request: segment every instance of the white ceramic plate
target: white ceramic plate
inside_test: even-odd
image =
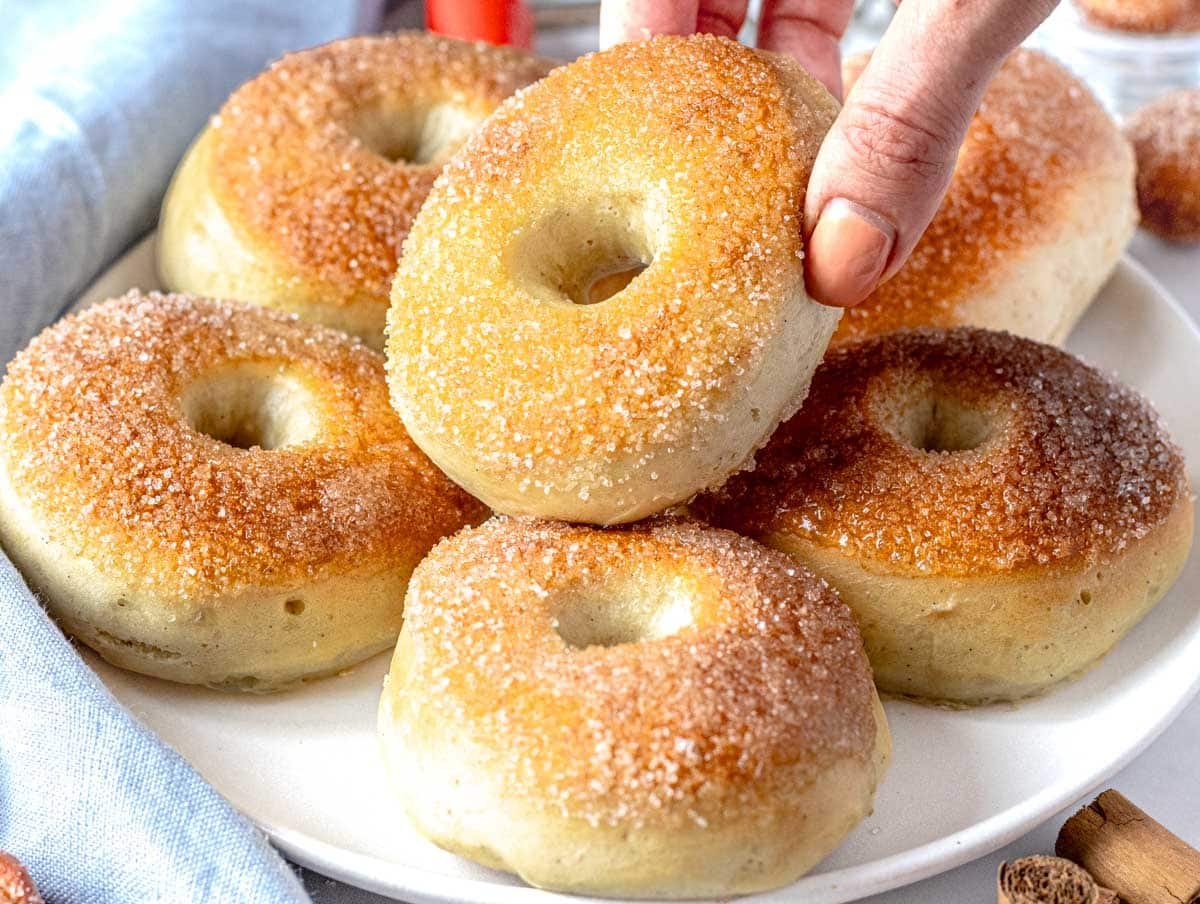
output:
[[[1182,578],[1164,601],[1101,664],[1081,679],[1023,704],[952,712],[893,700],[886,704],[895,742],[895,755],[872,814],[816,871],[798,883],[761,899],[829,904],[848,901],[930,876],[998,849],[1100,784],[1149,744],[1182,709],[1200,685],[1200,556],[1193,555]],[[444,853],[416,835],[392,802],[377,756],[374,732],[376,701],[389,658],[384,654],[340,676],[279,697],[236,696],[172,685],[110,668],[92,657],[96,669],[117,697],[187,759],[232,802],[265,829],[289,858],[329,876],[411,902],[484,902],[525,904],[557,897]],[[1126,260],[1070,340],[1070,348],[1140,389],[1155,402],[1188,455],[1193,486],[1200,485],[1200,336],[1176,304],[1135,264]],[[85,302],[156,283],[151,244],[145,241],[114,266],[85,297]]]

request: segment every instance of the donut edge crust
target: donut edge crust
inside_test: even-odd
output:
[[[169,186],[163,203],[156,240],[156,258],[159,277],[166,288],[209,297],[235,299],[283,310],[357,336],[376,351],[381,351],[387,306],[385,302],[361,290],[339,304],[329,304],[327,290],[321,284],[298,278],[288,279],[286,263],[265,243],[257,242],[228,218],[210,182],[212,133],[207,125],[186,153]]]
[[[197,137],[176,170],[162,203],[157,241],[157,265],[164,287],[207,297],[234,299],[283,310],[357,336],[377,352],[382,350],[390,283],[401,241],[445,159],[408,163],[395,171],[359,138],[369,161],[345,156],[344,125],[309,112],[292,118],[286,127],[245,134],[259,118],[308,100],[325,85],[330,67],[339,71],[406,72],[405,85],[440,96],[448,89],[478,123],[506,96],[550,71],[552,62],[520,50],[462,41],[421,31],[398,31],[390,34],[346,37],[286,54],[237,87]],[[377,236],[343,254],[337,274],[324,270],[311,248],[302,253],[280,241],[281,234],[312,232],[321,248],[331,243],[314,226],[317,198],[330,198],[317,181],[338,171],[335,198],[364,190],[354,180],[363,178],[398,217],[393,230],[383,235],[384,251]],[[231,138],[239,156],[261,155],[263,184],[251,186],[277,195],[290,194],[282,222],[254,223],[221,182],[228,144],[219,145],[214,126],[224,121],[242,133]],[[382,286],[367,276],[354,258],[381,254],[390,261]],[[285,184],[270,184],[280,158],[291,162]],[[368,232],[352,212],[336,226]],[[284,96],[262,101],[266,84]],[[368,99],[355,96],[351,107],[368,110]],[[398,184],[392,184],[392,173],[402,173]],[[462,136],[457,134],[448,148],[456,147]],[[316,97],[317,109],[328,96]],[[304,211],[293,211],[307,201]]]
[[[445,849],[492,868],[509,870],[536,887],[582,894],[650,898],[716,897],[768,890],[794,882],[833,849],[868,813],[891,756],[891,734],[850,612],[822,579],[755,541],[693,521],[664,519],[615,531],[500,517],[442,542],[416,571],[407,602],[412,614],[397,644],[378,710],[379,742],[390,780],[417,831]],[[649,568],[625,594],[655,593],[658,580],[700,595],[715,591],[723,602],[700,602],[704,628],[680,647],[669,637],[573,649],[558,642],[556,606],[583,584],[625,573],[635,548]],[[764,656],[782,656],[779,669],[765,668],[706,691],[699,665],[717,645],[737,658],[740,637],[758,652],[737,661],[754,670]],[[651,693],[660,668],[690,675],[659,689],[687,711],[644,713],[623,694]],[[616,681],[623,695],[592,708],[570,689],[611,670],[637,679]],[[719,721],[724,739],[712,760],[690,760],[678,742]],[[532,699],[518,689],[530,682],[567,689]],[[806,649],[802,662],[786,659],[796,642]],[[515,671],[497,675],[495,663],[516,661]],[[594,765],[561,771],[564,761]],[[577,716],[558,731],[564,711]]]
[[[527,800],[515,799],[479,779],[480,771],[471,765],[476,756],[466,744],[450,758],[439,748],[423,750],[420,726],[411,731],[401,712],[407,691],[401,678],[408,657],[402,633],[379,707],[380,746],[386,769],[410,821],[420,834],[446,851],[493,869],[512,873],[534,887],[550,891],[615,898],[678,899],[735,896],[778,889],[797,881],[829,854],[872,812],[874,796],[890,763],[893,739],[877,692],[871,697],[877,729],[873,755],[867,764],[847,758],[829,766],[794,795],[787,809],[722,825],[631,829],[627,827],[593,826],[582,820],[565,821],[556,813],[549,814]],[[522,824],[536,827],[523,833],[517,829]]]
[[[994,97],[1011,96],[1021,66],[1044,67],[1061,92],[1080,91],[1075,103],[1090,105],[1088,129],[1097,133],[1097,142],[1083,150],[1077,144],[1075,165],[1068,173],[1041,186],[1029,202],[1040,210],[1036,216],[1026,213],[1035,233],[1018,246],[992,249],[967,277],[936,297],[923,297],[919,286],[927,274],[938,276],[940,256],[958,252],[959,238],[979,228],[960,212],[970,213],[973,186],[961,185],[957,166],[946,198],[935,215],[935,228],[919,243],[903,283],[913,282],[911,295],[900,282],[884,284],[858,308],[844,317],[830,347],[836,347],[900,327],[969,325],[1007,332],[1061,346],[1117,267],[1137,228],[1136,167],[1131,144],[1086,86],[1064,66],[1041,52],[1019,49],[1009,59],[991,90]],[[848,59],[844,68],[849,84],[856,79],[870,54],[860,54]],[[1001,172],[994,176],[999,199],[1005,199],[1007,176]],[[1023,109],[1014,114],[1019,123],[1039,114]],[[1042,209],[1052,212],[1048,221],[1038,223]],[[902,324],[891,319],[900,311],[906,312]],[[938,254],[921,254],[927,244]],[[978,127],[979,113],[973,117],[973,130]],[[1000,237],[988,234],[987,243]]]
[[[880,691],[937,703],[969,706],[1030,698],[1083,673],[1105,656],[1167,593],[1188,560],[1193,538],[1194,518],[1192,498],[1184,494],[1167,520],[1117,556],[1099,561],[1078,560],[1038,570],[975,577],[917,576],[889,573],[863,566],[833,548],[774,532],[761,539],[826,579],[852,610],[859,625]]]
[[[81,640],[109,663],[123,669],[179,683],[204,685],[216,689],[267,693],[286,689],[307,680],[331,675],[391,647],[403,622],[402,598],[416,560],[374,573],[348,573],[303,586],[249,588],[227,599],[172,601],[150,593],[134,591],[54,540],[51,532],[40,526],[12,487],[4,457],[0,454],[0,542],[32,590],[65,632]],[[303,616],[289,615],[286,606],[297,599],[303,603]],[[345,618],[345,600],[356,600],[355,618]]]
[[[453,210],[452,180],[463,176],[451,166],[439,180],[411,232],[393,288],[387,340],[388,378],[393,401],[411,437],[450,478],[499,512],[604,525],[633,523],[714,488],[753,462],[754,454],[802,404],[814,374],[842,316],[842,310],[818,304],[808,296],[800,266],[795,283],[780,293],[774,328],[752,371],[742,360],[736,366],[746,371],[712,403],[722,411],[718,430],[709,424],[693,424],[666,439],[652,441],[632,452],[627,449],[608,455],[583,455],[545,471],[521,470],[479,460],[476,422],[452,424],[456,432],[437,434],[444,422],[433,418],[410,347],[418,344],[419,332],[410,325],[412,318],[402,313],[409,284],[418,278],[409,272],[438,261],[437,252],[423,253],[421,244],[443,202]],[[794,101],[793,118],[803,105],[828,128],[837,114],[838,104],[794,62],[777,54],[757,53],[789,100]],[[511,418],[509,430],[528,439],[536,432],[523,429]],[[568,65],[550,77],[557,91]],[[512,99],[501,106],[493,125],[512,107]],[[474,141],[457,160],[479,147]],[[530,90],[550,89],[543,83]]]
[[[387,401],[380,356],[343,334],[252,305],[134,291],[49,326],[13,359],[0,389],[0,542],[54,619],[116,666],[182,683],[265,692],[341,670],[391,646],[402,624],[403,598],[412,571],[437,539],[485,516],[485,510],[438,472],[405,436]],[[285,508],[274,535],[295,530],[293,547],[263,545],[254,525],[265,510],[246,483],[232,483],[252,501],[242,515],[206,482],[212,465],[253,482],[255,476],[237,463],[247,454],[274,475],[310,475],[303,489],[324,490],[298,462],[351,448],[335,434],[299,455],[276,459],[266,450],[232,450],[188,423],[171,380],[180,377],[188,385],[233,363],[247,380],[275,370],[281,360],[299,368],[323,369],[328,386],[353,388],[339,403],[336,395],[311,400],[317,415],[356,425],[354,435],[397,444],[380,455],[338,459],[350,468],[360,460],[383,462],[391,487],[413,495],[414,508],[396,491],[382,499],[422,518],[406,533],[355,520],[355,534],[369,542],[351,558],[343,540],[313,527],[333,519],[336,508],[319,509],[329,516],[306,527],[296,508]],[[136,423],[146,451],[134,460],[149,466],[157,493],[190,501],[175,509],[120,480],[128,474],[128,437],[110,429]],[[160,520],[138,521],[148,511],[175,513]],[[103,443],[75,445],[79,437]]]

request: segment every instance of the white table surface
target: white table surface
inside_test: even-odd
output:
[[[1200,845],[1200,710],[1199,698],[1145,753],[1105,785],[1116,788],[1192,845]],[[1067,817],[1095,795],[1091,793],[1032,832],[994,854],[934,878],[902,889],[867,899],[868,904],[964,904],[995,901],[994,881],[997,868],[1002,861],[1034,853],[1052,853],[1056,832]],[[1142,232],[1135,241],[1131,252],[1181,301],[1193,319],[1200,323],[1200,249],[1167,245]],[[387,899],[305,871],[302,876],[315,904],[384,904]],[[1197,400],[1200,405],[1200,387],[1195,387]]]

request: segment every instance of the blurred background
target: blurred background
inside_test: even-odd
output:
[[[1055,55],[1088,81],[1111,111],[1121,116],[1170,89],[1200,85],[1200,32],[1145,33],[1103,27],[1090,20],[1072,0],[1065,0],[1028,43]],[[453,36],[529,46],[547,56],[566,60],[596,49],[599,3],[592,0],[534,0],[485,4],[456,0],[430,0],[426,3],[409,0],[367,0],[367,18],[379,17],[385,29],[427,27]],[[875,46],[894,13],[894,0],[859,0],[843,45],[848,54]],[[740,36],[744,43],[754,43],[761,0],[751,0],[748,20]]]

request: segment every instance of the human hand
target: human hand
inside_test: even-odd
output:
[[[905,0],[856,84],[816,159],[805,202],[806,282],[811,297],[834,306],[854,306],[902,266],[936,212],[951,179],[960,146],[987,85],[1003,60],[1056,7],[1058,0]],[[855,0],[764,0],[758,35],[759,47],[792,55],[837,96],[841,95],[839,42],[848,23]],[[745,20],[747,0],[602,0],[600,24],[601,46],[663,33],[687,34],[701,31],[735,37]]]

